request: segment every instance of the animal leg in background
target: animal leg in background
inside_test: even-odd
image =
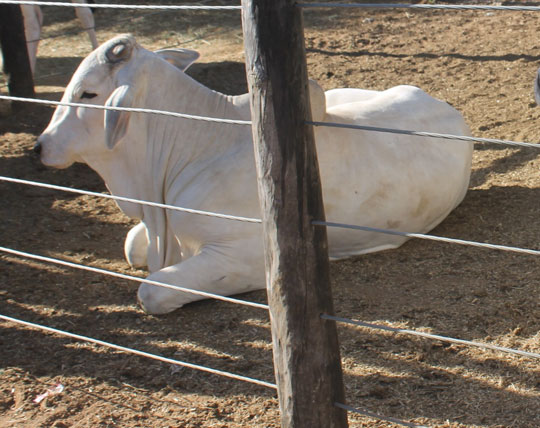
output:
[[[40,7],[36,5],[21,5],[21,11],[23,15],[25,31],[25,35],[32,74],[34,74],[37,57],[38,44],[39,44],[43,22],[43,15]],[[91,9],[86,7],[76,7],[75,12],[82,25],[83,29],[87,31],[93,50],[99,46],[95,31],[95,21]],[[86,0],[72,0],[73,3],[86,4]]]
[[[82,7],[76,7],[75,12],[79,20],[81,21],[83,29],[87,31],[93,50],[99,46],[96,35],[95,30],[95,23],[94,19],[93,14],[90,8]],[[73,3],[83,4],[88,3],[84,0],[72,0]]]
[[[43,21],[43,16],[39,6],[31,5],[20,5],[21,11],[23,15],[26,41],[30,65],[32,73],[34,75],[38,46],[40,39],[41,29]]]

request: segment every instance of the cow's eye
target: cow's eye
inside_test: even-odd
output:
[[[90,92],[84,91],[81,96],[81,99],[91,99],[97,97],[97,95],[96,93],[92,93]]]

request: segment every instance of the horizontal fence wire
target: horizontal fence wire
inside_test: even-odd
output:
[[[46,105],[88,108],[103,110],[119,111],[140,113],[162,115],[186,119],[220,123],[238,125],[251,125],[252,121],[225,119],[192,115],[181,113],[151,109],[139,108],[134,108],[116,107],[92,104],[75,103],[29,98],[0,95],[0,99],[11,101],[34,103]]]
[[[297,6],[303,8],[382,8],[405,9],[474,10],[520,11],[540,11],[540,6],[513,6],[491,5],[454,5],[432,4],[411,4],[389,3],[340,3],[318,2],[316,3],[297,3]],[[232,5],[228,6],[218,5],[214,6],[190,5],[135,5],[103,4],[91,3],[93,4],[57,2],[20,0],[0,0],[0,4],[36,5],[40,6],[81,7],[121,9],[144,10],[236,10],[242,10],[242,5]]]
[[[503,11],[531,11],[536,12],[540,11],[540,6],[525,6],[511,5],[507,6],[499,5],[462,5],[432,4],[419,4],[397,3],[342,3],[320,2],[313,3],[298,3],[297,6],[304,8],[375,8],[410,9],[414,9],[465,10],[475,10],[488,11],[492,10]]]
[[[369,131],[376,132],[397,134],[413,136],[455,140],[472,142],[497,144],[538,149],[540,149],[540,143],[521,142],[497,139],[455,135],[421,131],[403,130],[391,128],[377,127],[352,124],[335,123],[329,122],[306,121],[307,124],[318,127],[328,127]]]
[[[334,404],[335,406],[350,412],[356,413],[365,416],[375,419],[394,423],[399,425],[408,427],[413,428],[429,428],[428,426],[415,424],[413,423],[404,421],[396,418],[383,416],[366,410],[356,408],[349,405],[344,404],[336,402]]]
[[[312,221],[313,225],[348,229],[366,231],[413,238],[442,242],[474,247],[518,253],[531,255],[540,256],[540,250],[529,249],[493,244],[457,239],[425,234],[402,232],[393,230],[362,226],[331,222],[323,221]]]
[[[486,349],[523,356],[524,357],[536,359],[540,359],[540,353],[530,352],[495,345],[459,339],[411,330],[398,328],[355,320],[330,315],[322,313],[321,318],[341,323],[373,329],[414,336],[451,343]]]
[[[158,281],[151,280],[144,278],[98,268],[67,261],[25,252],[1,246],[0,247],[0,252],[31,259],[63,266],[96,273],[127,280],[145,283],[151,285],[200,296],[206,298],[252,307],[260,309],[269,310],[269,306],[265,304],[257,303],[229,297],[207,292],[191,289],[179,286]]]
[[[211,368],[177,360],[134,349],[89,337],[41,325],[0,314],[0,319],[6,321],[52,333],[78,340],[99,345],[119,351],[144,357],[170,364],[197,370],[237,380],[243,381],[270,388],[277,389],[275,384],[264,381]]]
[[[257,224],[262,223],[261,219],[250,218],[223,214],[187,208],[165,204],[147,201],[108,194],[89,191],[72,188],[44,183],[20,179],[10,177],[0,176],[0,181],[4,181],[13,183],[26,185],[78,194],[104,198],[119,201],[132,203],[182,212],[190,214],[212,217],[223,219]]]
[[[428,240],[481,248],[526,254],[536,256],[540,255],[540,250],[528,249],[502,245],[478,242],[418,233],[403,232],[399,231],[365,226],[314,220],[311,224],[318,226],[341,228],[387,234],[412,238]],[[20,179],[2,176],[0,176],[0,181],[4,181],[18,184],[22,184],[67,192],[104,198],[151,206],[199,215],[203,215],[223,219],[253,223],[262,223],[262,219],[240,217],[191,209],[146,201],[107,194],[87,191],[61,186]]]
[[[223,6],[213,6],[191,5],[123,5],[119,4],[79,3],[54,2],[44,1],[9,0],[8,0],[0,0],[0,4],[30,5],[41,6],[54,6],[79,8],[83,7],[87,8],[118,9],[147,10],[167,10],[171,11],[180,10],[239,10],[243,7],[239,5]]]
[[[399,134],[422,137],[445,139],[483,143],[489,143],[503,145],[540,149],[540,143],[520,142],[516,141],[447,134],[421,131],[403,130],[398,129],[339,123],[311,121],[306,121],[306,124],[318,127],[329,127],[387,133]],[[140,108],[132,108],[105,106],[101,105],[77,103],[70,103],[58,101],[0,95],[0,99],[11,101],[24,102],[55,106],[62,106],[88,108],[98,109],[162,115],[186,119],[220,123],[238,125],[251,125],[252,121],[216,118],[192,115],[168,111]]]

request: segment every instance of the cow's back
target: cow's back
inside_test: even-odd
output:
[[[468,187],[472,153],[472,144],[468,142],[358,130],[318,127],[316,131],[317,148],[323,186],[326,216],[330,221],[411,232],[427,232],[441,222],[462,200]],[[449,105],[433,98],[417,88],[402,85],[380,93],[363,101],[343,104],[328,108],[326,121],[390,128],[462,135],[469,135],[470,131],[459,113]],[[331,257],[338,258],[396,247],[404,242],[405,238],[380,233],[358,232],[342,229],[328,228]]]

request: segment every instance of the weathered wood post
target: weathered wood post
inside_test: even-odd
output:
[[[268,296],[271,316],[275,367],[282,426],[289,428],[347,428],[347,416],[345,411],[335,406],[335,402],[344,403],[344,391],[336,327],[334,323],[321,319],[321,313],[334,313],[330,286],[326,229],[311,224],[312,220],[324,218],[324,213],[313,131],[304,121],[311,119],[304,45],[302,15],[294,0],[243,0],[243,21],[248,83],[250,89],[255,151],[264,233]]]
[[[35,96],[33,79],[27,50],[22,13],[19,5],[0,5],[0,45],[2,50],[4,71],[8,78],[8,88],[10,96],[29,97]],[[18,108],[24,107],[24,103],[17,102],[12,105]]]

